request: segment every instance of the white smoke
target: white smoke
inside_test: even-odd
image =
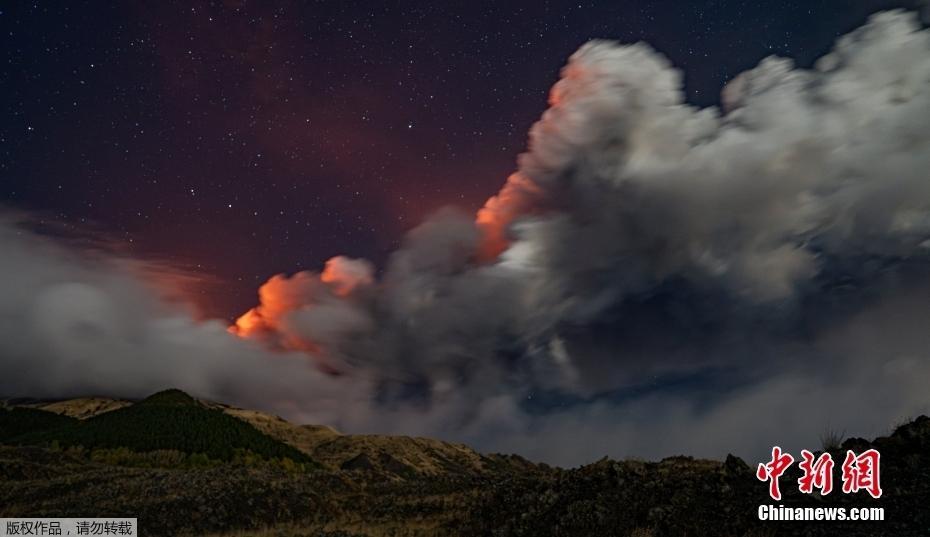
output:
[[[267,408],[288,408],[312,391],[315,404],[308,415],[317,419],[336,419],[335,409],[354,395],[352,387],[318,371],[301,353],[272,353],[257,343],[230,336],[220,321],[196,322],[188,309],[163,301],[161,290],[150,284],[163,268],[111,254],[79,251],[29,230],[32,224],[20,214],[11,213],[0,218],[0,247],[3,253],[0,274],[0,391],[5,396],[58,397],[98,394],[114,396],[139,397],[173,386],[219,401],[232,400]]]

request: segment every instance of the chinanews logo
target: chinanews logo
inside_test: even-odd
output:
[[[858,454],[849,449],[841,466],[842,494],[852,494],[865,491],[875,500],[882,496],[880,474],[880,453],[873,448]],[[884,509],[880,507],[864,508],[788,507],[769,505],[760,505],[758,515],[761,520],[884,520]],[[813,494],[817,488],[820,496],[827,496],[834,491],[834,462],[831,454],[826,452],[818,456],[807,450],[801,450],[802,460],[797,463],[803,475],[797,480],[798,490],[804,494]],[[770,461],[758,465],[756,473],[757,480],[768,483],[770,497],[776,501],[782,501],[780,479],[796,460],[792,455],[775,445],[772,449]]]

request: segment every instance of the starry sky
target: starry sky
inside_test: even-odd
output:
[[[771,54],[789,56],[805,67],[828,50],[836,37],[862,24],[871,12],[892,7],[913,7],[916,3],[884,0],[683,1],[342,2],[229,2],[157,2],[141,4],[94,2],[0,2],[0,107],[0,203],[76,229],[105,235],[136,256],[157,259],[214,281],[195,298],[205,315],[231,319],[255,303],[255,289],[272,274],[318,268],[337,253],[383,261],[405,232],[441,206],[451,204],[472,212],[497,191],[525,147],[527,130],[545,108],[548,91],[569,55],[590,38],[649,42],[684,72],[688,101],[701,106],[716,105],[724,82]]]

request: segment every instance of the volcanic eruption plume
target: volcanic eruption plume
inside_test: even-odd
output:
[[[371,262],[335,256],[322,271],[273,276],[259,291],[259,302],[228,330],[241,338],[194,337],[206,327],[185,321],[181,340],[159,309],[146,306],[138,316],[93,328],[99,341],[156,348],[167,338],[174,353],[202,365],[187,386],[232,400],[263,401],[281,413],[355,430],[431,434],[559,462],[580,462],[606,453],[656,455],[678,452],[720,456],[725,449],[757,453],[773,444],[810,446],[827,421],[862,435],[927,407],[921,380],[930,375],[930,318],[925,314],[930,283],[930,35],[909,12],[885,12],[844,38],[810,70],[796,68],[789,59],[771,57],[731,81],[723,91],[723,108],[698,109],[684,102],[681,74],[647,44],[587,43],[570,58],[514,174],[475,216],[445,208],[409,232],[378,277]],[[17,269],[3,279],[8,319],[33,305],[81,298],[47,293],[67,275],[42,277]],[[148,350],[135,362],[112,360],[129,392],[147,384],[136,370],[168,384],[179,379]],[[2,339],[5,351],[81,378],[81,371],[59,354],[37,358],[19,327]],[[64,255],[26,244],[7,233],[4,248],[21,253],[24,266]],[[79,272],[108,311],[124,308],[94,276]],[[3,362],[4,374],[28,375],[33,388],[45,385],[25,359]],[[207,344],[223,347],[235,360],[197,358]],[[239,372],[263,371],[246,383]],[[84,322],[79,313],[61,322]]]

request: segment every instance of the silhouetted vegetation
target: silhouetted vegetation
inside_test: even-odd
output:
[[[186,394],[177,390],[168,390],[154,395],[136,404],[81,421],[68,418],[60,421],[57,428],[33,415],[31,423],[37,423],[37,428],[20,427],[20,434],[10,436],[6,441],[15,444],[39,444],[46,445],[56,442],[62,447],[81,446],[88,448],[123,448],[138,452],[174,450],[190,455],[198,454],[208,460],[231,461],[240,449],[268,459],[289,459],[295,463],[314,466],[314,461],[307,455],[292,447],[262,433],[251,425],[215,409],[208,408]]]
[[[821,434],[820,436],[821,446],[823,451],[829,451],[838,449],[845,437],[845,431],[839,431],[827,426]]]
[[[5,442],[23,434],[47,431],[69,426],[77,422],[76,419],[45,411],[29,408],[14,407],[10,409],[0,408],[0,442]]]

